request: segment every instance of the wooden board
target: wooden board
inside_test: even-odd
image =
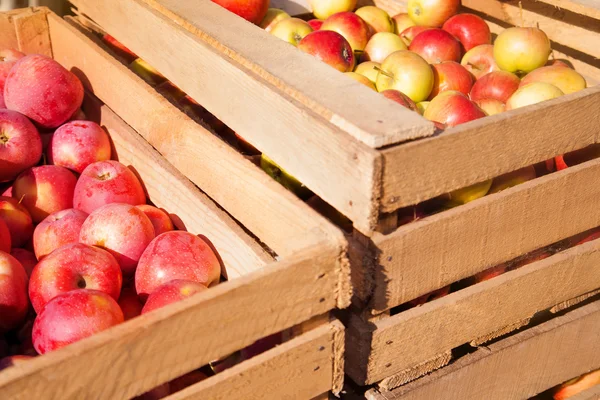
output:
[[[165,400],[204,399],[219,400],[284,399],[308,399],[330,390],[334,385],[334,375],[344,371],[334,371],[334,359],[342,357],[344,328],[338,320],[316,328],[279,346],[229,369],[215,376],[165,398]],[[342,388],[336,388],[337,392]]]
[[[600,264],[600,240],[595,240],[494,278],[393,316],[373,322],[363,322],[358,318],[351,319],[351,325],[355,325],[347,334],[355,336],[354,342],[362,342],[352,359],[361,360],[354,363],[348,362],[348,373],[359,384],[370,384],[381,380],[391,375],[413,367],[444,352],[522,320],[562,302],[594,290],[600,287],[600,270],[594,267]],[[406,353],[408,347],[416,350]],[[347,345],[350,353],[356,352]]]
[[[600,5],[597,0],[541,0],[541,2],[551,5],[559,9],[569,10],[570,11],[581,15],[600,20]]]
[[[600,385],[597,385],[589,389],[579,393],[576,395],[571,397],[569,400],[596,400],[600,399]]]
[[[368,391],[366,398],[372,400],[412,400],[448,398],[466,400],[507,400],[528,398],[571,378],[600,367],[600,302],[595,302],[491,345],[462,358],[450,366],[437,371],[428,376],[390,392]]]
[[[375,275],[375,291],[372,303],[374,312],[385,310],[519,256],[600,225],[600,186],[590,185],[600,173],[600,160],[596,159],[525,183],[512,188],[403,226],[390,235],[374,234],[373,241],[379,252],[379,262],[381,267]],[[574,137],[565,132],[565,143]]]

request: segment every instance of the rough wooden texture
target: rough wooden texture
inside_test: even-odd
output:
[[[600,385],[597,385],[593,387],[577,394],[577,395],[570,397],[569,400],[596,400],[600,399]]]
[[[390,235],[373,234],[373,241],[378,250],[381,267],[375,277],[375,291],[371,307],[376,311],[385,310],[521,255],[600,225],[600,185],[590,185],[600,173],[600,160],[594,160],[533,180],[496,194],[490,195],[462,206],[404,225]],[[564,134],[565,144],[573,138],[569,131]],[[591,135],[588,140],[594,141],[595,136]],[[508,137],[508,130],[502,136]],[[413,154],[416,160],[420,158]]]
[[[545,3],[560,9],[568,10],[575,13],[592,18],[600,20],[600,5],[597,0],[541,0],[542,3]]]
[[[566,301],[556,305],[549,310],[553,313],[558,313],[564,310],[572,307],[599,294],[600,294],[600,289],[598,289]]]
[[[196,234],[204,234],[209,238],[223,260],[226,276],[231,279],[247,274],[263,267],[274,259],[267,252],[222,210],[196,188],[193,184],[171,165],[167,162],[140,136],[127,125],[106,106],[100,106],[97,101],[90,99],[83,106],[89,117],[97,114],[99,118],[91,118],[107,128],[117,153],[117,159],[131,168],[140,176],[149,197],[156,206],[164,209],[171,214],[174,222],[181,229],[185,229]]]
[[[424,362],[413,368],[391,376],[384,379],[377,384],[378,389],[388,391],[415,380],[423,376],[447,365],[452,358],[452,351],[447,351],[429,360]]]
[[[492,332],[479,337],[471,341],[470,344],[471,346],[476,347],[480,346],[492,340],[510,333],[525,326],[530,322],[531,318],[525,318],[525,319],[512,323],[506,326]]]
[[[43,7],[38,7],[7,12],[0,15],[0,44],[0,48],[14,48],[27,53],[34,53],[52,56],[47,20],[47,15],[49,10]]]
[[[529,317],[556,304],[600,287],[600,269],[594,267],[600,264],[600,239],[567,250],[563,252],[451,294],[444,297],[385,319],[370,323],[356,318],[351,319],[348,330],[349,342],[361,343],[353,347],[347,345],[348,353],[363,352],[362,354],[350,354],[349,358],[365,362],[347,371],[354,381],[360,384],[370,384],[412,367],[443,352]],[[407,353],[406,348],[415,349]]]
[[[376,400],[412,400],[448,398],[450,392],[453,398],[464,400],[512,400],[528,398],[571,378],[600,367],[600,302],[596,302],[576,310],[481,349],[460,359],[450,366],[437,371],[426,377],[389,392],[370,391],[366,398]]]
[[[332,360],[336,357],[336,341],[343,341],[343,326],[338,320],[321,326],[223,372],[213,377],[189,387],[166,398],[166,400],[205,399],[217,400],[283,399],[308,399],[328,391],[332,388],[334,373]]]

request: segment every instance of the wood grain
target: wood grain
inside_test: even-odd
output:
[[[600,399],[600,385],[597,385],[593,387],[577,394],[569,398],[569,400],[596,400]]]
[[[447,365],[452,359],[452,351],[447,351],[410,369],[401,372],[385,378],[379,382],[377,384],[378,389],[388,391],[415,380],[423,376]]]
[[[16,40],[18,44],[18,48],[22,51],[28,54],[42,54],[52,58],[52,53],[47,18],[49,9],[43,8],[31,8],[24,12],[17,13],[13,17],[13,21],[16,33]]]
[[[204,399],[219,400],[284,399],[308,399],[332,389],[334,372],[332,360],[335,356],[335,340],[340,340],[339,332],[343,338],[343,325],[337,320],[307,332],[283,344],[212,377],[165,398],[165,400]]]
[[[540,2],[548,4],[553,6],[559,9],[564,9],[587,17],[594,18],[600,20],[600,4],[595,0],[540,0]]]
[[[362,378],[366,384],[374,383],[392,374],[405,370],[446,351],[489,333],[529,317],[558,303],[591,291],[600,287],[600,269],[594,267],[600,264],[600,239],[573,248],[545,259],[459,291],[367,326],[372,332],[367,366],[362,375],[352,376],[356,380]],[[347,333],[360,332],[360,326]],[[354,325],[360,322],[356,319],[352,319]],[[408,348],[416,350],[409,352],[404,350]],[[369,346],[365,345],[361,347],[363,351]]]
[[[375,400],[459,399],[464,400],[512,400],[528,398],[571,378],[600,367],[600,333],[597,328],[600,323],[600,302],[595,302],[491,345],[462,358],[450,366],[437,371],[426,377],[390,392],[369,392],[367,398]]]

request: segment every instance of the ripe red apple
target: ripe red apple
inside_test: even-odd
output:
[[[39,223],[34,230],[33,237],[33,243],[35,254],[38,260],[42,260],[46,256],[55,250],[67,244],[78,242],[81,228],[88,215],[83,211],[71,208],[59,211],[51,214]]]
[[[38,315],[33,326],[32,338],[35,349],[40,355],[63,347],[121,323],[125,320],[123,314],[116,301],[109,295],[100,291],[88,289],[78,289],[61,294],[48,302]]]
[[[125,284],[122,288],[121,293],[119,297],[118,303],[122,311],[123,311],[124,319],[127,320],[134,318],[141,315],[142,309],[144,305],[140,300],[133,286],[129,285],[125,286]]]
[[[456,14],[460,6],[460,0],[408,0],[407,7],[408,16],[418,25],[432,27],[441,27],[445,21],[455,14]]]
[[[458,91],[466,95],[468,95],[473,85],[473,79],[471,74],[459,63],[452,61],[446,61],[441,63],[432,65],[434,77],[433,89],[429,97],[430,100],[437,96],[441,92],[452,90]]]
[[[598,369],[568,381],[559,386],[554,392],[553,396],[553,400],[563,400],[574,397],[578,394],[597,385],[600,385],[600,369]]]
[[[142,314],[144,314],[182,300],[203,291],[208,288],[202,284],[193,281],[181,279],[174,279],[160,286],[151,292],[142,310]]]
[[[48,160],[50,164],[59,165],[70,169],[80,174],[88,165],[98,161],[110,160],[111,156],[111,144],[107,133],[96,123],[89,121],[71,121],[58,128],[54,133],[51,139],[48,150]]]
[[[114,257],[106,250],[80,243],[71,243],[57,249],[39,262],[32,272],[29,284],[29,295],[33,308],[38,314],[48,302],[57,296],[66,292],[79,289],[93,289],[106,293],[118,301],[122,284],[122,274],[119,265]]]
[[[481,99],[473,101],[477,105],[489,116],[501,113],[506,111],[505,103],[495,99]]]
[[[506,109],[510,110],[534,104],[562,96],[564,94],[560,89],[553,85],[545,82],[533,82],[519,88],[508,100],[506,104]]]
[[[0,109],[6,108],[4,100],[4,88],[6,79],[11,69],[17,61],[25,56],[25,54],[17,50],[13,49],[2,49],[0,52]]]
[[[431,101],[424,113],[424,117],[430,120],[442,123],[450,127],[454,126],[480,118],[484,117],[485,113],[465,95],[457,91],[446,91],[441,93]]]
[[[167,80],[161,73],[144,60],[140,58],[138,58],[129,64],[130,69],[151,86],[156,87],[163,83]]]
[[[375,91],[377,91],[375,84],[365,76],[357,73],[355,72],[345,72],[344,74],[353,79],[357,81],[371,89]]]
[[[407,47],[403,40],[399,36],[394,33],[388,32],[380,32],[373,35],[367,44],[360,58],[361,62],[372,61],[379,63],[381,63],[392,53],[399,50],[406,50]]]
[[[280,21],[273,26],[270,32],[273,35],[295,46],[306,36],[314,31],[307,22],[298,18],[288,18]]]
[[[269,8],[266,13],[265,17],[262,20],[259,25],[262,28],[267,32],[270,32],[273,26],[278,22],[284,19],[290,18],[291,16],[283,10],[275,8]]]
[[[495,40],[493,52],[495,60],[500,69],[510,72],[523,72],[527,73],[545,65],[551,52],[550,42],[546,34],[540,29],[533,27],[511,27],[503,31]]]
[[[308,23],[314,31],[319,31],[324,21],[319,19],[313,19],[306,22],[308,22]]]
[[[125,59],[125,62],[130,63],[139,57],[138,56],[116,39],[112,36],[106,33],[103,37],[103,41],[119,56]]]
[[[28,277],[30,277],[33,270],[36,265],[37,265],[38,261],[33,252],[26,249],[20,248],[13,248],[10,252],[11,255],[20,262],[24,269]]]
[[[12,180],[20,173],[26,169],[31,167],[38,163],[42,152],[42,144],[40,136],[34,125],[23,115],[15,111],[0,109],[0,182]]]
[[[3,219],[0,218],[0,251],[2,251],[8,253],[10,252],[12,245],[11,239],[10,232],[7,225],[6,224]]]
[[[18,199],[10,197],[0,197],[0,217],[5,223],[10,231],[12,247],[22,247],[31,239],[33,232],[33,225],[31,217],[26,208],[20,203]]]
[[[149,218],[138,208],[129,204],[117,203],[112,203],[101,207],[90,214],[81,227],[80,236],[80,242],[108,250],[116,259],[120,266],[124,276],[132,276],[143,252],[155,237],[154,228]]]
[[[392,89],[388,89],[381,92],[379,92],[387,98],[390,99],[403,106],[416,112],[419,112],[417,106],[408,96],[397,90]]]
[[[215,3],[218,4],[233,13],[248,21],[257,25],[263,20],[268,10],[270,4],[269,0],[211,0]]]
[[[310,33],[303,38],[298,44],[298,48],[324,62],[341,72],[348,72],[353,70],[355,63],[355,56],[349,43],[343,36],[336,32],[323,30]]]
[[[470,92],[470,96],[471,100],[476,101],[484,99],[496,99],[505,104],[508,100],[519,87],[520,81],[518,77],[510,72],[502,71],[493,71],[479,78],[473,86]]]
[[[381,69],[378,75],[376,85],[379,92],[389,89],[393,89],[398,90],[410,97],[415,102],[419,102],[427,99],[433,88],[433,84],[434,78],[432,68],[422,57],[415,53],[407,50],[402,50],[393,53],[387,57],[381,65]]]
[[[446,31],[442,29],[434,28],[436,29],[428,29],[416,35],[410,44],[409,49],[418,54],[431,64],[440,63],[444,61],[453,61],[460,62],[462,54],[461,46],[456,38]]]
[[[43,55],[33,54],[21,58],[12,68],[5,82],[4,97],[7,108],[21,113],[28,117],[41,126],[47,128],[55,128],[67,121],[81,105],[83,100],[83,86],[80,80],[72,73],[55,61]]]
[[[399,35],[408,28],[416,25],[410,18],[407,13],[400,13],[395,15],[391,18],[394,20],[394,32]]]
[[[394,22],[387,12],[380,8],[373,6],[363,6],[355,11],[355,14],[362,18],[367,24],[371,28],[372,33],[387,32],[394,33]]]
[[[24,321],[27,313],[29,304],[27,294],[27,287],[28,279],[25,270],[18,260],[6,252],[0,251],[0,309],[1,313],[0,324],[0,334],[4,333],[17,327]]]
[[[381,66],[381,64],[376,62],[370,61],[360,63],[355,69],[354,72],[355,72],[366,77],[375,84],[377,79],[378,74],[378,70]]]
[[[319,19],[324,20],[333,15],[340,12],[349,12],[355,9],[357,2],[356,0],[309,0],[309,5],[313,14]]]
[[[484,44],[492,44],[492,39],[490,29],[486,22],[480,17],[474,14],[466,13],[461,13],[451,17],[444,23],[442,28],[457,38],[463,46],[464,50],[467,51],[477,46]]]
[[[28,210],[34,222],[40,222],[49,215],[55,212],[71,208],[73,207],[73,197],[77,179],[73,173],[64,167],[52,165],[43,165],[28,169],[19,175],[15,181],[13,188],[13,198],[22,199],[22,203]]]
[[[327,30],[334,31],[342,35],[349,42],[354,52],[360,52],[364,50],[372,34],[370,29],[364,20],[354,13],[350,12],[339,12],[327,18],[322,25],[321,30]]]
[[[146,297],[163,284],[175,279],[184,279],[194,281],[208,287],[219,282],[221,267],[219,259],[209,244],[199,237],[184,231],[173,231],[161,234],[153,240],[141,256],[135,276],[135,284],[137,293],[142,297]]]
[[[155,236],[157,236],[165,232],[174,230],[174,226],[172,221],[168,214],[163,210],[153,206],[145,204],[141,205],[137,205],[136,207],[143,211],[150,220],[154,228]]]
[[[493,179],[492,186],[488,192],[488,194],[496,193],[507,189],[525,182],[536,178],[537,176],[536,171],[533,165],[531,165],[526,167],[507,173]]]
[[[411,44],[413,39],[419,34],[427,30],[431,29],[432,28],[421,26],[413,26],[415,25],[407,27],[404,31],[402,31],[399,35],[403,40],[408,47]]]
[[[507,267],[505,264],[501,264],[494,267],[487,269],[476,274],[468,279],[468,283],[472,285],[485,281],[489,280],[502,274],[507,271]]]
[[[112,203],[124,203],[134,205],[146,204],[146,197],[142,184],[134,173],[123,164],[117,161],[111,160],[92,163],[82,173],[75,187],[73,202],[74,207],[89,214],[100,207]]]
[[[560,89],[563,93],[567,94],[582,90],[586,88],[586,81],[583,76],[573,69],[563,66],[557,65],[541,67],[527,74],[521,81],[520,86],[523,86],[535,82],[544,82],[552,84]]]
[[[470,50],[462,57],[461,64],[477,79],[493,71],[500,70],[494,59],[493,52],[493,45],[485,44],[474,47]]]
[[[575,165],[600,157],[600,144],[594,144],[581,149],[570,152],[557,156],[552,159],[547,161],[547,168],[549,172],[560,171],[569,167]]]

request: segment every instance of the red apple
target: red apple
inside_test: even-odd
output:
[[[484,117],[485,113],[474,103],[463,94],[457,91],[446,91],[441,93],[431,101],[424,113],[424,117],[430,120],[445,124],[450,127],[454,126],[480,118]]]
[[[474,47],[470,50],[462,57],[461,64],[477,79],[493,71],[500,70],[495,61],[493,55],[493,45],[485,44]]]
[[[22,204],[27,208],[34,222],[40,222],[49,215],[55,212],[71,208],[73,207],[73,197],[77,179],[73,173],[64,167],[52,165],[44,165],[31,168],[20,174],[15,181],[13,188],[13,197],[22,200]]]
[[[138,58],[129,65],[130,69],[151,86],[156,87],[163,83],[167,80],[161,73],[144,60],[140,58]]]
[[[155,232],[155,237],[165,232],[174,230],[174,226],[172,221],[166,212],[156,207],[149,205],[144,204],[142,205],[137,205],[136,207],[143,211],[150,220],[154,228]]]
[[[461,3],[460,0],[408,0],[407,7],[407,12],[411,19],[418,25],[432,27],[440,27],[452,16],[457,13]]]
[[[119,298],[118,303],[124,315],[124,319],[127,320],[134,318],[141,315],[143,304],[140,300],[136,292],[134,287],[129,285],[123,287]]]
[[[560,171],[574,165],[580,164],[587,161],[600,157],[600,144],[594,144],[581,149],[577,150],[561,155],[557,156],[553,159],[547,161],[550,161],[550,165],[548,169],[550,172],[555,171]]]
[[[18,199],[10,197],[0,197],[0,217],[5,223],[10,231],[12,247],[22,247],[31,239],[33,232],[33,225],[31,217],[26,208],[20,203]]]
[[[580,393],[597,385],[600,385],[600,369],[584,374],[574,379],[568,381],[559,386],[554,392],[553,396],[553,400],[564,400],[575,396]]]
[[[355,14],[362,18],[367,24],[371,30],[372,33],[387,32],[394,33],[394,22],[387,12],[380,8],[373,6],[363,6],[356,10]]]
[[[61,294],[50,301],[37,316],[33,327],[32,338],[35,349],[40,355],[63,347],[121,323],[125,320],[123,314],[116,301],[109,295],[100,291],[88,289],[78,289]]]
[[[427,30],[432,29],[427,27],[421,26],[410,26],[405,29],[405,30],[401,32],[399,36],[401,37],[407,46],[409,46],[417,35]]]
[[[71,208],[59,211],[51,214],[38,224],[34,230],[33,237],[33,243],[35,254],[38,260],[42,260],[46,256],[55,250],[67,244],[78,242],[81,228],[88,215],[83,211]]]
[[[111,144],[108,135],[98,124],[88,121],[72,121],[63,125],[55,131],[51,139],[48,150],[48,160],[50,164],[59,165],[70,169],[81,174],[86,167],[94,162],[101,161],[110,160],[111,156]]]
[[[6,108],[4,100],[4,88],[6,79],[11,69],[17,61],[25,56],[25,54],[17,50],[11,49],[2,49],[0,52],[0,109]]]
[[[502,274],[507,271],[507,267],[505,264],[501,264],[494,267],[485,270],[480,272],[473,276],[468,279],[469,284],[473,285],[481,282],[489,280]]]
[[[460,44],[456,38],[446,31],[442,29],[435,28],[426,30],[416,35],[410,44],[409,49],[418,54],[431,64],[440,63],[444,61],[453,61],[460,62],[462,53]]]
[[[28,278],[25,270],[18,260],[6,252],[0,251],[0,328],[0,334],[18,327],[25,319],[28,309],[29,304],[27,294],[27,288]]]
[[[80,242],[108,250],[116,259],[120,266],[124,276],[132,276],[143,252],[155,237],[154,228],[149,218],[140,209],[128,204],[118,203],[112,203],[101,207],[91,213],[82,226],[80,234]]]
[[[380,32],[372,36],[364,50],[360,58],[361,62],[372,61],[379,63],[381,63],[392,53],[399,50],[406,50],[407,48],[403,40],[399,36],[394,33],[388,32]]]
[[[142,310],[142,314],[144,314],[182,300],[203,291],[208,288],[202,284],[193,281],[181,279],[175,279],[161,285],[151,292]]]
[[[186,374],[169,382],[170,393],[174,394],[192,385],[208,378],[207,375],[200,371],[196,370]]]
[[[344,36],[355,52],[360,52],[364,50],[372,34],[371,30],[364,20],[354,13],[350,12],[341,12],[333,15],[326,19],[322,25],[321,30],[327,30],[334,31]]]
[[[349,43],[343,36],[336,32],[323,30],[310,33],[301,40],[298,45],[299,49],[309,54],[326,63],[341,72],[348,72],[353,70],[355,63],[354,53]]]
[[[429,96],[429,101],[435,97],[441,92],[452,90],[458,91],[466,95],[468,95],[473,85],[473,79],[471,74],[459,63],[452,61],[446,61],[441,63],[432,65],[434,76],[433,90]]]
[[[270,32],[274,25],[280,21],[292,17],[287,13],[281,9],[273,8],[269,8],[266,13],[259,25],[262,28],[267,32]]]
[[[7,368],[14,366],[24,365],[27,361],[33,358],[32,356],[24,355],[13,355],[15,356],[10,356],[0,359],[0,371]]]
[[[358,0],[309,0],[308,2],[311,10],[314,15],[319,19],[324,20],[333,15],[340,12],[349,12],[355,9]]]
[[[551,47],[550,42],[546,34],[540,29],[533,27],[510,27],[502,32],[495,40],[493,52],[495,60],[500,69],[510,72],[523,72],[527,73],[545,65],[551,52]]]
[[[11,237],[10,232],[8,227],[2,218],[0,218],[0,251],[6,252],[9,253],[11,249],[12,245]]]
[[[161,234],[153,240],[141,256],[135,276],[135,284],[137,293],[142,297],[146,297],[163,284],[175,279],[182,279],[194,281],[208,287],[219,282],[221,267],[219,259],[209,244],[199,237],[185,231],[173,231]]]
[[[17,112],[8,110],[0,109],[0,182],[12,180],[20,173],[26,169],[31,167],[38,163],[42,152],[42,142],[38,131],[28,118]]]
[[[573,69],[563,66],[555,65],[541,67],[527,74],[521,81],[520,86],[523,86],[535,82],[544,82],[552,84],[560,89],[563,93],[567,94],[582,90],[586,88],[586,81],[583,76]]]
[[[510,110],[531,105],[562,96],[564,93],[557,87],[551,84],[544,82],[533,82],[519,88],[506,102],[506,109]]]
[[[520,81],[518,77],[510,72],[502,71],[493,71],[479,78],[473,86],[470,92],[470,96],[471,100],[476,101],[483,99],[495,99],[505,104],[508,100],[519,87]]]
[[[502,175],[493,179],[493,183],[488,193],[489,194],[496,193],[514,186],[518,185],[527,181],[535,179],[537,176],[536,171],[533,165],[531,165]]]
[[[394,32],[399,35],[408,28],[414,26],[415,26],[415,24],[410,18],[407,13],[400,13],[395,15],[391,18],[394,20]]]
[[[10,253],[13,257],[19,261],[25,270],[28,277],[30,277],[33,270],[36,265],[37,265],[38,261],[33,252],[26,249],[20,248],[13,248]]]
[[[313,20],[309,20],[308,23],[314,31],[319,31],[324,21],[323,20],[315,19],[311,19]]]
[[[310,25],[305,21],[298,18],[287,18],[276,23],[272,28],[270,32],[273,35],[295,46],[297,46],[302,39],[313,31]]]
[[[80,243],[72,243],[59,248],[41,260],[33,270],[29,284],[29,297],[35,311],[39,314],[45,305],[55,297],[66,292],[79,289],[94,289],[105,293],[118,300],[122,284],[122,274],[119,265],[114,257],[106,250]]]
[[[125,62],[130,63],[139,57],[128,48],[118,41],[115,38],[108,34],[103,35],[103,41],[119,56],[125,59]]]
[[[418,112],[417,105],[408,96],[397,90],[392,89],[388,89],[381,92],[379,92],[387,98],[390,99],[403,106],[416,112]]]
[[[490,29],[486,22],[480,17],[474,14],[466,13],[461,13],[451,17],[444,23],[442,28],[457,38],[461,43],[465,51],[468,51],[473,48],[480,45],[492,43],[492,39]]]
[[[248,21],[257,25],[263,20],[268,10],[270,4],[269,0],[211,0],[215,3],[223,7],[229,11],[247,20]]]
[[[33,54],[20,59],[12,68],[5,82],[4,97],[7,108],[21,113],[28,117],[41,126],[47,128],[57,127],[67,121],[81,105],[83,100],[83,86],[80,80],[72,73],[55,61],[43,55]]]
[[[73,202],[74,207],[89,214],[100,207],[112,203],[124,203],[132,205],[146,204],[146,197],[142,184],[134,173],[123,164],[117,161],[110,160],[93,163],[89,165],[82,173],[75,187]]]
[[[506,107],[504,103],[498,100],[494,99],[481,99],[473,101],[477,105],[489,116],[501,113],[506,111]]]
[[[408,96],[415,102],[419,102],[427,99],[433,88],[433,84],[434,78],[432,68],[422,57],[415,53],[407,50],[400,50],[389,55],[381,65],[376,84],[378,92],[390,89],[398,90]]]

